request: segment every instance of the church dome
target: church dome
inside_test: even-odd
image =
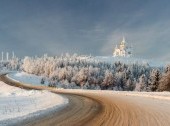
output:
[[[132,54],[131,48],[127,46],[127,44],[124,37],[123,38],[121,42],[120,43],[118,48],[116,44],[116,46],[113,52],[113,56],[116,57],[130,57]]]

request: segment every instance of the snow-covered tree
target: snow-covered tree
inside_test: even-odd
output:
[[[136,91],[146,91],[146,78],[144,74],[140,76],[139,81],[136,85],[135,90]]]
[[[151,91],[156,91],[158,88],[161,75],[160,74],[159,70],[155,69],[157,70],[153,69],[150,74],[149,80],[148,83],[148,90]]]
[[[126,82],[125,89],[125,90],[129,91],[133,91],[134,89],[135,84],[134,84],[133,80],[129,78]]]
[[[154,91],[157,89],[154,86],[158,84],[158,78],[160,77],[157,72],[152,72],[155,68],[150,67],[148,64],[140,64],[136,63],[132,64],[127,64],[119,62],[109,63],[95,60],[95,58],[84,56],[83,57],[76,54],[73,55],[67,54],[66,55],[62,54],[64,55],[51,57],[45,55],[42,57],[26,57],[24,58],[22,67],[24,71],[30,73],[42,76],[44,76],[49,79],[49,85],[51,86],[55,86],[69,88],[79,88],[98,89],[102,88],[102,89],[125,90],[136,90],[143,91],[147,90]],[[158,69],[160,76],[162,71],[158,67],[157,71]],[[168,67],[167,70],[165,71],[168,71]]]
[[[115,78],[113,74],[113,73],[108,70],[105,71],[104,79],[102,83],[102,88],[104,89],[108,89],[110,86],[112,88],[114,86],[115,82]]]
[[[158,91],[170,91],[170,71],[166,71],[163,75],[160,81],[160,83],[158,87]]]

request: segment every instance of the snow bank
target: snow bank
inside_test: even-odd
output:
[[[93,90],[77,89],[55,89],[62,92],[77,93],[81,93],[79,94],[86,93],[91,93],[95,94],[106,95],[110,96],[110,98],[114,95],[120,95],[118,96],[122,95],[127,96],[138,97],[142,97],[155,99],[162,100],[166,100],[170,101],[170,92],[143,92],[127,91],[121,91],[105,90]]]
[[[34,113],[34,116],[39,114],[38,110],[39,111],[46,110],[48,110],[48,108],[59,108],[68,103],[68,99],[62,97],[62,96],[52,93],[48,91],[27,90],[21,89],[16,87],[10,86],[2,82],[0,82],[0,125],[8,125],[6,124],[11,122],[9,121],[16,120],[17,117],[17,120],[24,116],[30,115],[30,114]],[[43,111],[45,112],[47,111]]]
[[[44,85],[47,86],[47,82],[46,80],[44,84],[41,84],[41,80],[43,77],[42,76],[38,76],[31,74],[30,74],[23,72],[14,72],[9,74],[8,73],[8,77],[12,78],[13,80],[18,81],[24,83],[26,83],[34,85],[42,85],[40,86]]]

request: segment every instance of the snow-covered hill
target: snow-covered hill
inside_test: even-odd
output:
[[[121,63],[132,64],[137,64],[148,65],[152,67],[164,67],[170,63],[166,62],[165,62],[152,59],[146,59],[131,57],[121,57],[105,56],[98,56],[94,57],[86,57],[87,60],[93,60],[103,62],[111,63],[118,62],[120,61]]]

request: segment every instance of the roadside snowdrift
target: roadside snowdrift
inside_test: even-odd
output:
[[[9,121],[15,118],[15,120],[20,118],[18,117],[21,117],[26,116],[32,113],[34,113],[34,116],[39,114],[38,111],[42,110],[46,110],[49,108],[57,107],[58,108],[68,103],[68,99],[62,97],[62,96],[56,94],[50,93],[52,92],[46,91],[26,90],[11,86],[8,85],[3,82],[0,82],[0,125],[7,125],[5,124],[11,122]]]

